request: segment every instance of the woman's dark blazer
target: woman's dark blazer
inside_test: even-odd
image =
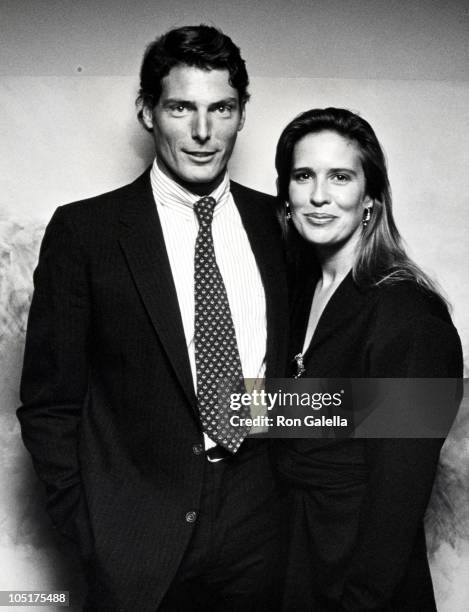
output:
[[[291,486],[292,494],[290,548],[288,560],[285,609],[321,612],[328,610],[361,611],[431,612],[436,609],[426,553],[423,518],[431,491],[443,439],[335,439],[290,440],[279,444],[279,468]],[[305,356],[306,377],[353,378],[462,377],[462,354],[460,341],[444,303],[409,280],[367,289],[360,289],[349,274],[340,285],[325,308]],[[315,281],[313,278],[296,301],[293,310],[292,356],[302,350]]]

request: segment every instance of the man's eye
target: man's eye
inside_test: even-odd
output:
[[[185,105],[181,104],[174,104],[169,107],[170,110],[173,115],[182,115],[186,113],[188,109]]]
[[[216,111],[221,114],[226,115],[227,115],[231,114],[232,108],[232,106],[225,104],[221,104],[217,106]]]

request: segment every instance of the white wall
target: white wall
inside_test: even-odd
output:
[[[452,80],[467,80],[469,76],[469,12],[467,0],[242,0],[234,2],[179,0],[102,0],[98,3],[90,0],[2,0],[0,12],[2,34],[0,45],[3,74],[26,75],[74,75],[80,65],[83,75],[137,75],[144,45],[169,28],[186,24],[213,23],[229,33],[242,50],[252,76],[277,76]]]

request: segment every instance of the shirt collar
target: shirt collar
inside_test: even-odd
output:
[[[152,188],[155,199],[158,204],[180,212],[186,215],[193,215],[193,204],[202,197],[193,193],[183,187],[160,170],[155,157],[150,174]],[[219,186],[208,195],[215,199],[217,203],[214,212],[215,217],[222,207],[223,208],[228,201],[230,193],[230,183],[228,173],[226,171],[224,177]]]

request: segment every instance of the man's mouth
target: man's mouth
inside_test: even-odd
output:
[[[190,157],[198,160],[205,161],[210,160],[216,153],[216,151],[196,151],[184,150],[184,153]]]

